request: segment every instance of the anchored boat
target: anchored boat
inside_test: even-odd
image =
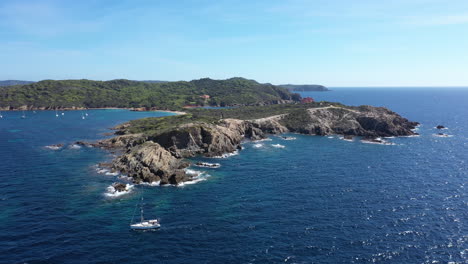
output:
[[[146,220],[144,219],[143,210],[143,197],[142,200],[140,204],[140,222],[133,223],[133,219],[135,214],[135,212],[134,213],[130,226],[131,229],[136,230],[141,230],[156,229],[160,228],[160,224],[158,219]],[[137,206],[136,208],[135,206],[135,211],[136,211]]]

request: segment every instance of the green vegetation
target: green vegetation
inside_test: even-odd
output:
[[[15,108],[25,105],[33,107],[58,108],[83,107],[91,108],[112,107],[147,107],[161,109],[177,110],[188,104],[218,106],[248,105],[263,104],[273,104],[283,100],[300,100],[300,95],[290,93],[287,89],[269,84],[261,84],[255,81],[242,78],[233,78],[225,80],[214,80],[206,78],[200,80],[172,82],[151,83],[138,81],[122,80],[103,81],[81,80],[46,80],[26,85],[0,87],[0,107],[8,107]],[[209,95],[210,98],[201,98],[202,95]]]
[[[214,124],[220,121],[220,119],[231,118],[245,120],[255,119],[273,116],[283,114],[291,114],[281,122],[291,128],[298,127],[310,118],[306,113],[307,109],[311,108],[332,106],[345,107],[344,105],[338,103],[322,102],[316,102],[308,104],[282,104],[262,106],[248,106],[226,109],[188,109],[186,115],[169,116],[160,118],[147,118],[135,120],[129,122],[130,126],[120,131],[121,134],[144,133],[150,135],[156,135],[173,129],[183,124],[201,122]]]

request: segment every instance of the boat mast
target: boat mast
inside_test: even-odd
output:
[[[142,196],[141,203],[141,222],[145,221],[144,220],[143,213],[143,198]]]

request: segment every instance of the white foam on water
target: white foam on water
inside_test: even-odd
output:
[[[363,140],[361,140],[362,143],[369,144],[384,145],[397,145],[394,143],[385,141],[381,142],[375,142]]]
[[[285,148],[285,146],[280,144],[272,144],[272,147],[277,148]]]
[[[409,137],[407,138],[414,137],[420,137],[420,135],[408,135],[404,136],[398,136],[401,137]]]
[[[106,196],[112,198],[118,197],[126,194],[130,193],[134,186],[135,185],[130,184],[126,184],[126,186],[125,191],[119,191],[121,192],[116,191],[116,189],[111,185],[106,189],[106,193],[103,194]]]
[[[199,171],[190,169],[185,169],[186,174],[197,177],[204,173],[203,171]]]
[[[226,158],[234,156],[239,154],[239,153],[236,149],[236,151],[229,153],[225,153],[219,156],[215,156],[211,158]]]
[[[140,185],[151,186],[160,186],[160,181],[153,181],[155,182],[147,183],[149,182],[144,182],[140,183]]]
[[[58,150],[62,148],[63,147],[59,146],[49,145],[50,146],[45,146],[45,148],[52,150]]]
[[[335,138],[333,136],[328,136],[327,138],[331,139]]]
[[[434,137],[442,137],[446,138],[449,137],[453,137],[453,135],[444,134],[442,135],[437,134],[433,134]]]
[[[107,169],[97,168],[96,171],[97,169],[97,173],[102,174],[108,173],[110,171]]]
[[[133,179],[133,178],[126,175],[121,175],[117,178],[127,181],[132,181]]]
[[[253,142],[259,142],[268,141],[272,141],[272,139],[270,138],[264,138],[266,139],[253,140]]]
[[[119,175],[119,172],[106,172],[105,175],[110,176],[115,176]]]
[[[182,187],[186,185],[190,185],[195,184],[199,182],[207,180],[208,176],[209,178],[210,176],[209,174],[201,173],[201,174],[195,177],[193,177],[191,181],[189,181],[183,182],[177,185],[177,187]]]
[[[260,143],[256,143],[258,144],[254,144],[253,147],[256,148],[262,148],[264,145]]]
[[[82,147],[81,146],[76,144],[73,144],[68,147],[71,149],[81,149]]]

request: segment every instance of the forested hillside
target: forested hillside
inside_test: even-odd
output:
[[[288,100],[300,100],[300,95],[291,93],[287,89],[269,84],[261,84],[255,81],[242,78],[233,78],[225,80],[214,80],[206,78],[187,82],[183,81],[175,82],[151,83],[139,81],[121,80],[104,81],[82,80],[46,80],[26,85],[0,87],[0,107],[14,109],[24,106],[31,108],[59,108],[82,107],[92,108],[107,107],[151,107],[161,109],[179,109],[186,105],[200,105],[221,106],[244,105],[271,104],[279,103]]]

